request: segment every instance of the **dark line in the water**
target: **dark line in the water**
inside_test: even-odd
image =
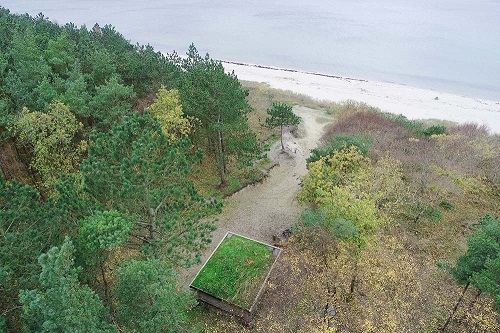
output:
[[[348,77],[338,76],[321,73],[315,72],[303,71],[285,68],[281,68],[269,66],[254,64],[252,64],[237,62],[223,60],[219,60],[223,63],[231,64],[249,67],[253,67],[272,70],[279,71],[291,72],[296,73],[306,74],[325,77],[339,79],[356,81],[361,82],[370,82],[367,80]]]

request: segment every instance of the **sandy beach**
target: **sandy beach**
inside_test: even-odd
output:
[[[320,100],[338,101],[351,100],[361,101],[391,113],[402,114],[411,119],[441,119],[461,123],[473,122],[487,125],[492,133],[500,134],[500,101],[492,101],[418,88],[397,84],[362,80],[350,78],[327,76],[322,74],[301,72],[284,69],[273,68],[254,65],[229,63],[223,62],[227,71],[234,71],[238,78],[242,80],[267,83],[274,88],[291,91],[307,95]]]

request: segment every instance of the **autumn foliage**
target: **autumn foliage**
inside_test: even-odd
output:
[[[500,328],[500,319],[495,302],[497,260],[490,256],[485,270],[470,279],[486,291],[471,286],[467,291],[443,268],[443,262],[454,267],[456,259],[467,254],[466,236],[475,234],[481,218],[487,214],[498,216],[500,138],[489,134],[484,128],[471,124],[447,128],[445,132],[437,135],[426,135],[426,125],[399,117],[388,116],[364,106],[348,103],[346,113],[329,128],[318,151],[318,159],[310,162],[308,175],[304,178],[300,200],[308,206],[294,230],[271,277],[253,328],[242,327],[227,317],[223,320],[212,318],[205,331],[222,332],[435,332],[441,330],[462,293],[461,301],[444,332],[497,332]],[[336,136],[362,138],[370,142],[366,155],[357,146],[329,145]]]

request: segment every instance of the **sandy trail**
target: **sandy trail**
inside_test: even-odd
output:
[[[206,261],[212,252],[228,231],[234,232],[244,236],[271,244],[273,234],[278,234],[290,227],[296,222],[301,209],[297,206],[297,196],[300,186],[301,177],[306,174],[306,159],[310,154],[310,150],[316,147],[324,131],[325,126],[333,119],[323,112],[303,107],[294,107],[293,112],[303,118],[296,131],[296,137],[288,130],[283,137],[286,152],[282,152],[279,140],[271,148],[268,154],[271,161],[279,162],[279,166],[273,168],[263,183],[247,187],[225,200],[223,211],[218,217],[216,224],[218,228],[213,234],[212,242],[202,256],[202,263]],[[186,286],[190,283],[200,268],[202,264],[192,266],[181,275],[181,280]]]

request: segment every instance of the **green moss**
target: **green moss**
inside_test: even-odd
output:
[[[250,308],[275,259],[273,254],[267,245],[240,236],[234,235],[232,237],[224,239],[220,245],[192,283],[192,286],[196,288],[246,309]]]

